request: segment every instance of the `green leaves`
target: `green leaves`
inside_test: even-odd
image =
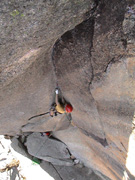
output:
[[[20,14],[21,13],[17,10],[15,10],[11,12],[10,15],[14,17]]]
[[[15,10],[13,11],[9,14],[13,17],[15,17],[19,15],[22,17],[24,17],[24,14],[19,12],[18,10]]]

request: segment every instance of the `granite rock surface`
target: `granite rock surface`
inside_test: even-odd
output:
[[[134,173],[134,169],[130,165],[134,155],[134,126],[135,92],[135,72],[135,3],[131,0],[117,0],[85,1],[81,0],[77,1],[46,1],[40,0],[37,5],[34,1],[3,1],[1,3],[1,15],[0,64],[0,134],[17,135],[21,135],[25,132],[36,132],[53,131],[62,118],[62,115],[52,118],[47,115],[41,116],[49,111],[51,105],[54,101],[54,92],[56,85],[58,85],[65,99],[73,105],[74,110],[72,114],[72,125],[66,124],[66,128],[61,129],[53,132],[53,136],[66,144],[72,154],[86,166],[93,169],[96,172],[100,172],[111,179],[116,180],[127,178],[133,179]]]

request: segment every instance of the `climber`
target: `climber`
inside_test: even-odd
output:
[[[71,113],[73,110],[73,108],[71,104],[67,103],[64,99],[63,97],[63,102],[60,102],[59,99],[59,95],[58,97],[59,91],[57,87],[55,91],[56,95],[55,97],[56,107],[55,108],[57,112],[62,114],[65,113]]]
[[[73,109],[72,105],[66,102],[64,98],[63,97],[61,102],[59,99],[59,92],[58,88],[56,88],[55,93],[56,94],[55,97],[55,102],[51,107],[50,112],[50,116],[53,117],[54,113],[56,117],[57,115],[57,113],[63,114],[64,113],[70,113],[74,110]]]

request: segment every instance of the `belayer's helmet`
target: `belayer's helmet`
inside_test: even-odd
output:
[[[71,113],[73,110],[73,106],[72,108],[71,104],[67,104],[65,108],[66,112]]]

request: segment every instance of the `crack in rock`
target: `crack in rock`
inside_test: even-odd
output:
[[[58,175],[61,180],[63,180],[63,179],[58,171],[52,163],[50,163]]]
[[[96,108],[99,119],[103,134],[104,138],[105,139],[95,136],[94,134],[94,136],[91,134],[92,137],[99,142],[104,146],[107,146],[108,144],[106,139],[106,135],[103,125],[102,121],[100,117],[96,103],[96,101],[93,96],[91,92],[91,86],[94,79],[94,75],[95,77],[94,72],[94,68],[92,62],[92,53],[91,52],[93,51],[91,51],[93,47],[93,43],[94,31],[94,27],[93,29],[93,33],[91,41],[90,54],[90,58],[91,68],[92,72],[91,70],[92,76],[91,74],[91,79],[88,86],[89,92],[91,96],[92,97],[94,102],[95,102],[95,108]],[[96,2],[98,2],[95,10],[95,12],[99,4],[99,1]],[[94,17],[94,22],[93,27],[95,24],[95,19]]]
[[[79,127],[79,130],[80,128],[83,133],[84,134],[89,137],[90,137],[94,140],[98,142],[105,147],[109,146],[108,145],[107,139],[105,137],[104,139],[97,136],[92,133],[88,132],[82,128]]]
[[[107,64],[104,71],[105,73],[108,72],[108,71],[113,64],[119,62],[120,60],[121,59],[125,57],[125,55],[120,55],[117,57],[113,57]]]
[[[57,69],[54,58],[54,53],[57,43],[57,41],[58,43],[60,39],[58,39],[55,43],[52,49],[51,60],[53,66],[53,70],[56,83],[56,87],[58,87],[58,82],[57,73]]]
[[[29,121],[34,118],[36,118],[50,113],[51,112],[48,112],[44,113],[33,116],[27,120]]]

